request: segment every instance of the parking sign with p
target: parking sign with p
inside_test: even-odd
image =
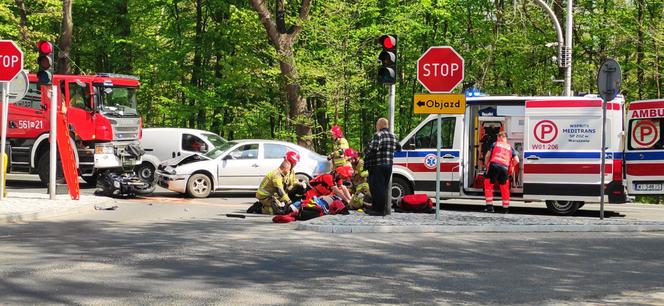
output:
[[[659,141],[660,137],[660,132],[659,123],[656,123],[651,120],[639,120],[634,126],[632,130],[631,137],[631,146],[636,149],[640,149],[649,148]]]

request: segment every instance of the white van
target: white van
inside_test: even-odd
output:
[[[481,159],[499,131],[507,131],[509,143],[519,152],[520,163],[511,182],[511,198],[523,200],[544,200],[550,211],[559,214],[572,214],[586,202],[598,202],[600,194],[602,99],[586,97],[528,97],[506,96],[502,97],[478,97],[468,98],[465,113],[460,115],[442,115],[442,144],[440,158],[436,158],[436,115],[429,115],[401,141],[402,151],[395,152],[392,193],[394,199],[415,192],[426,193],[434,197],[437,160],[441,163],[441,196],[447,198],[466,198],[483,199],[483,182],[485,167]],[[623,180],[623,98],[608,102],[606,133],[606,157],[605,176],[607,201],[615,203],[625,202],[626,196]]]
[[[143,180],[153,181],[155,170],[161,162],[173,158],[196,153],[205,153],[216,147],[226,144],[227,140],[216,134],[208,131],[184,128],[146,128],[142,130],[142,137],[140,141],[141,147],[146,153],[143,157],[143,163],[134,170]]]

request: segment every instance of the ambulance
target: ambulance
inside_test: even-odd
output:
[[[548,97],[486,96],[467,98],[465,113],[458,115],[441,115],[441,156],[436,158],[437,115],[429,115],[400,142],[402,150],[395,153],[392,192],[393,199],[412,193],[425,193],[435,196],[437,162],[440,162],[441,174],[440,190],[442,198],[484,199],[483,183],[486,166],[482,158],[496,139],[498,132],[506,131],[510,145],[518,152],[520,161],[511,178],[511,196],[513,200],[544,201],[549,210],[558,215],[571,215],[587,202],[600,202],[601,167],[602,99],[596,96],[576,97]],[[662,193],[664,181],[664,151],[659,137],[664,116],[662,108],[663,102],[634,102],[630,108],[629,126],[637,129],[625,146],[624,119],[624,99],[620,96],[607,104],[605,170],[605,200],[609,203],[623,203],[627,201],[626,185],[629,193],[642,194]],[[653,103],[659,103],[660,110],[652,112]],[[625,184],[623,172],[626,160],[627,184]]]
[[[626,118],[627,129],[629,132],[626,145],[626,151],[624,156],[626,172],[626,185],[628,193],[637,195],[659,195],[664,194],[664,141],[661,135],[664,127],[664,99],[656,100],[635,101],[630,103]]]

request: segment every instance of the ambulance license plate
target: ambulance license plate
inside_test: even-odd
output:
[[[635,190],[638,191],[662,191],[663,189],[663,185],[661,184],[654,183],[649,183],[647,184],[635,184]]]

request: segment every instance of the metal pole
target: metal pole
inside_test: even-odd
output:
[[[607,101],[602,100],[603,105],[602,118],[602,131],[601,135],[602,139],[601,144],[601,167],[600,171],[601,175],[600,192],[600,219],[603,220],[604,218],[604,207],[605,185],[605,166],[606,162],[605,158],[606,144],[606,121]]]
[[[2,82],[2,118],[0,144],[0,155],[2,158],[2,162],[0,162],[0,166],[3,166],[3,167],[0,171],[0,200],[4,198],[6,175],[6,171],[4,170],[4,158],[6,152],[5,148],[6,144],[7,126],[8,118],[8,111],[9,101],[8,97],[9,93],[9,82]]]
[[[556,33],[558,44],[558,61],[560,67],[564,67],[563,50],[565,41],[564,41],[562,29],[560,24],[553,10],[542,0],[536,0],[537,4],[539,4],[546,12],[549,16],[554,26]]]
[[[49,197],[52,201],[56,199],[56,172],[57,160],[56,156],[57,152],[57,132],[56,128],[57,112],[57,87],[52,84],[51,89],[50,99],[51,97],[50,110],[50,144],[49,185]]]
[[[395,84],[391,84],[389,88],[389,126],[390,132],[395,133],[395,126],[394,122],[395,112]],[[392,195],[392,170],[390,176],[388,183],[387,194],[387,202],[385,206],[385,215],[391,215]]]
[[[572,37],[573,15],[573,0],[568,0],[567,3],[566,31],[565,52],[566,63],[565,78],[565,83],[564,96],[571,96],[572,94],[571,90],[572,74]]]
[[[437,116],[437,135],[436,168],[436,212],[435,217],[438,222],[440,219],[440,211],[439,213],[440,207],[440,175],[441,143],[441,116],[439,113]]]

